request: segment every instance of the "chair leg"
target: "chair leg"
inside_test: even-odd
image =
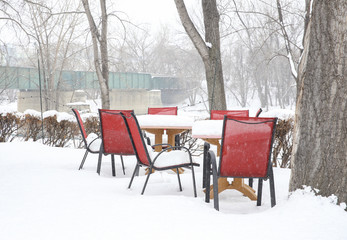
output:
[[[152,166],[150,166],[148,174],[144,185],[142,190],[141,195],[143,195],[147,184],[150,176],[152,172]]]
[[[182,191],[182,188],[180,179],[179,170],[177,167],[176,170],[178,179],[179,187],[180,191]]]
[[[135,168],[132,175],[128,188],[130,188],[132,184],[134,177],[139,171],[139,169],[140,165],[138,164],[136,164]]]
[[[261,206],[262,196],[262,195],[263,179],[259,178],[258,183],[258,187],[257,202],[257,206]]]
[[[197,197],[196,185],[195,176],[194,166],[192,164],[191,166],[192,175],[193,185],[194,193],[194,197]]]
[[[269,177],[270,183],[270,191],[271,203],[271,207],[274,207],[276,204],[275,189],[274,182],[273,169],[271,165]]]
[[[102,157],[102,152],[99,152],[98,162],[97,167],[97,172],[100,176],[101,167]]]
[[[212,164],[213,185],[214,204],[214,208],[218,211],[219,211],[219,205],[218,186],[218,180],[217,169],[216,158],[214,152],[210,151],[209,150],[207,159],[208,163],[207,168],[210,168]],[[209,184],[207,187],[206,185],[206,190],[210,188]],[[210,194],[209,194],[205,197],[210,197]],[[208,193],[210,191],[209,189]],[[210,181],[209,179],[208,181]]]
[[[205,161],[204,164],[206,166],[204,166],[206,174],[205,177],[206,178],[202,180],[206,182],[204,184],[205,188],[205,202],[208,203],[210,202],[210,187],[211,175],[209,174],[207,174],[207,172],[211,172],[211,164],[210,160],[207,160],[205,164]]]
[[[249,178],[249,184],[248,184],[252,189],[253,185],[253,178]]]
[[[206,168],[207,162],[207,155],[210,148],[210,144],[206,142],[204,144],[203,161],[203,186],[201,187],[205,188],[206,186],[206,178],[209,173],[210,175],[210,170],[211,170],[210,168],[208,172]]]
[[[125,171],[123,159],[122,155],[120,155],[122,167],[123,173],[123,175],[125,175]]]
[[[135,176],[139,176],[139,174],[140,164],[137,169],[135,174],[137,175]]]
[[[86,150],[83,158],[80,165],[78,170],[81,170],[82,169],[85,162],[86,158],[88,154],[88,150]]]
[[[114,154],[111,154],[111,158],[112,172],[112,176],[116,176],[115,165],[115,163]]]

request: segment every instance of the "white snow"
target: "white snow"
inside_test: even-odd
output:
[[[220,136],[221,138],[222,134],[223,124],[223,120],[202,120],[200,121],[195,121],[192,128],[192,136]]]
[[[205,203],[202,188],[202,167],[196,169],[198,197],[193,197],[191,173],[188,169],[181,176],[183,191],[178,190],[177,175],[171,171],[154,173],[150,178],[144,195],[140,194],[145,180],[144,169],[140,170],[140,176],[135,178],[131,189],[127,188],[135,163],[135,158],[131,156],[123,156],[127,175],[123,175],[119,158],[116,158],[117,177],[112,177],[111,171],[110,156],[104,157],[100,176],[96,174],[97,154],[89,154],[83,170],[77,170],[85,150],[81,149],[59,148],[44,146],[39,143],[19,142],[0,143],[0,239],[9,240],[47,240],[62,239],[66,240],[125,239],[218,239],[314,240],[347,240],[347,214],[342,207],[335,204],[335,198],[316,197],[308,187],[297,191],[288,197],[289,169],[274,169],[277,204],[274,208],[270,208],[269,190],[268,181],[264,182],[262,206],[257,207],[255,202],[250,200],[235,190],[228,190],[220,194],[220,212],[214,211],[213,202]],[[203,157],[197,157],[196,161],[201,163]],[[258,185],[255,180],[255,190]]]
[[[195,168],[198,197],[194,199],[191,175],[191,171],[187,170],[181,176],[183,191],[179,192],[176,174],[172,171],[156,172],[150,177],[144,196],[140,194],[146,177],[144,168],[140,170],[140,176],[135,178],[131,189],[127,189],[136,161],[134,156],[123,156],[125,165],[126,175],[122,173],[120,159],[116,157],[116,177],[112,177],[110,157],[104,155],[100,177],[96,172],[98,154],[89,154],[82,171],[77,170],[84,153],[85,149],[60,148],[48,147],[39,143],[25,142],[0,143],[0,240],[47,240],[62,239],[66,240],[125,239],[225,239],[308,240],[347,240],[347,223],[346,204],[336,205],[336,196],[326,197],[315,196],[310,187],[288,194],[290,169],[274,169],[277,206],[270,208],[269,181],[264,181],[262,206],[257,207],[255,202],[250,200],[235,190],[228,190],[220,193],[220,212],[214,211],[212,199],[210,203],[205,203],[202,188],[202,156],[194,157],[194,161],[200,163],[201,167]],[[278,117],[283,120],[294,116],[294,110],[274,109],[262,113],[260,117]],[[57,115],[58,120],[75,118],[71,111],[70,116],[52,111],[45,114],[45,116]],[[0,106],[0,113],[15,112],[12,106]],[[201,129],[216,131],[215,127],[202,124]],[[25,113],[40,116],[40,112],[28,109]],[[180,110],[178,115],[186,115],[192,119],[188,112]],[[98,115],[94,113],[82,114],[82,118]],[[253,108],[251,116],[258,110]],[[199,111],[199,119],[204,118]],[[257,190],[257,180],[253,187]]]
[[[198,137],[202,138],[202,136],[210,136],[215,137],[222,136],[223,124],[223,120],[198,120],[193,123],[192,130],[192,136]],[[291,118],[294,119],[295,112],[293,110],[283,109],[275,109],[265,112],[264,110],[259,117],[278,117],[278,118],[283,120]]]
[[[185,116],[171,115],[140,115],[142,116],[137,116],[137,120],[138,120],[140,126],[154,127],[157,126],[164,126],[171,127],[169,126],[176,127],[188,127],[193,125],[194,119],[190,117]]]
[[[296,78],[298,77],[294,62],[292,56],[291,52],[290,54],[289,52],[287,56],[288,57],[290,65],[291,71],[295,78]]]
[[[212,48],[212,43],[208,42],[206,42],[206,46],[209,48]]]
[[[94,133],[90,133],[89,135],[88,133],[88,137],[87,135],[86,141],[90,149],[91,150],[96,152],[100,150],[100,146],[102,142],[102,141],[98,136],[98,135]]]
[[[259,117],[276,117],[283,120],[286,120],[290,118],[294,119],[295,113],[295,111],[294,110],[284,109],[273,109],[271,110],[262,112]]]
[[[68,103],[65,105],[70,106],[88,106],[91,104],[84,102],[70,102],[72,103]]]

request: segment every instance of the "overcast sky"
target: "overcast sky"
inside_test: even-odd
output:
[[[157,28],[163,25],[169,24],[170,25],[176,25],[179,23],[179,19],[174,0],[117,0],[115,7],[118,10],[125,12],[129,17],[132,22],[137,23],[143,23],[150,24],[153,28]]]

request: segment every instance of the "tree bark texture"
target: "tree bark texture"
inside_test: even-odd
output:
[[[182,24],[202,59],[205,67],[206,78],[208,91],[209,107],[210,110],[215,109],[226,110],[226,101],[222,66],[220,48],[220,41],[219,22],[220,16],[217,7],[216,0],[202,0],[202,5],[205,29],[205,41],[201,36],[195,27],[189,16],[184,3],[184,0],[175,0],[176,7],[181,20]]]
[[[99,83],[100,87],[102,104],[102,108],[106,109],[110,109],[109,87],[108,83],[109,75],[107,44],[107,23],[106,4],[106,0],[100,0],[101,16],[101,35],[96,25],[90,10],[89,4],[89,0],[82,0],[82,1],[88,21],[91,32],[93,46],[94,60],[94,64]]]
[[[328,1],[314,1],[311,16],[305,32],[304,50],[299,70],[298,92],[292,158],[292,173],[290,183],[290,191],[300,188],[304,185],[310,186],[319,190],[319,194],[325,196],[336,195],[339,202],[347,202],[347,62],[346,58],[347,54],[347,2],[343,0],[330,0]]]

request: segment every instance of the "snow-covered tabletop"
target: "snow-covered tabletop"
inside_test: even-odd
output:
[[[161,128],[170,129],[174,128],[187,129],[191,129],[194,122],[193,118],[187,117],[188,116],[167,115],[139,115],[141,116],[137,116],[137,119],[141,128]]]
[[[192,128],[192,137],[197,138],[221,138],[222,134],[223,124],[223,120],[201,120],[199,121],[195,121]]]

